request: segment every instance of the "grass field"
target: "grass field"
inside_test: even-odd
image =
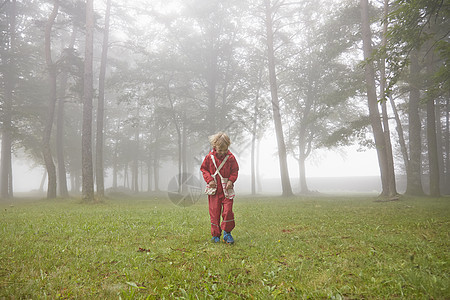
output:
[[[234,207],[237,226],[233,232],[235,245],[210,243],[208,208],[205,199],[191,207],[176,207],[166,198],[108,199],[102,204],[83,205],[76,199],[21,201],[0,204],[0,298],[12,299],[74,298],[87,299],[189,299],[224,298],[287,299],[450,299],[450,237],[450,198],[403,198],[394,202],[375,202],[375,197],[329,197],[303,198],[236,198]]]

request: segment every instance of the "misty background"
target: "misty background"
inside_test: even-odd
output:
[[[399,1],[314,0],[294,1],[271,0],[223,1],[206,0],[126,1],[59,1],[12,0],[1,3],[2,47],[2,83],[1,100],[2,136],[0,193],[2,198],[12,198],[15,192],[46,192],[49,198],[81,194],[89,198],[96,192],[99,197],[114,191],[133,193],[164,191],[172,178],[182,173],[200,174],[199,169],[201,162],[210,149],[208,136],[219,131],[226,131],[232,139],[231,150],[236,156],[241,169],[235,191],[242,194],[343,193],[376,193],[391,197],[404,192],[417,195],[449,193],[449,96],[445,52],[439,50],[448,46],[448,12],[438,7],[438,1],[427,2],[423,10],[428,22],[417,21],[416,32],[402,24],[400,11],[413,14],[413,8],[399,5]],[[421,37],[423,27],[428,35],[426,39]]]

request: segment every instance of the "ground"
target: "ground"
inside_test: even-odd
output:
[[[96,298],[107,299],[212,298],[373,299],[449,299],[450,198],[414,198],[402,197],[399,201],[379,202],[372,196],[326,196],[281,198],[271,197],[235,198],[236,227],[233,233],[235,245],[210,243],[208,210],[205,198],[191,207],[176,207],[166,197],[106,199],[102,204],[83,204],[77,199],[11,201],[0,203],[0,298]]]

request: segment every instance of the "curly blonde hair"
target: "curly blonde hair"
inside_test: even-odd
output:
[[[226,133],[222,132],[219,132],[215,134],[210,136],[209,135],[209,140],[212,147],[217,149],[218,147],[225,146],[228,148],[230,146],[231,142],[231,141],[229,137]]]

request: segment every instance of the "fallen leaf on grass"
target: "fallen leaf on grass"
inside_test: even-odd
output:
[[[139,247],[140,248],[136,251],[139,252],[150,252],[151,250]]]

